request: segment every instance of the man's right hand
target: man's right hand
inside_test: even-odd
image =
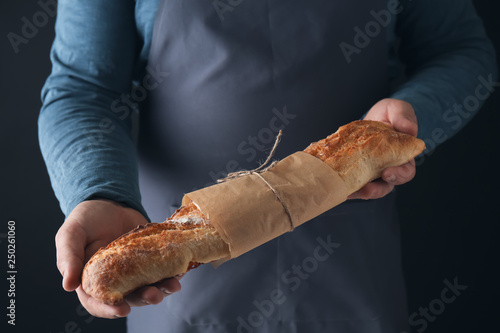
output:
[[[75,207],[59,230],[56,236],[57,266],[63,277],[62,287],[67,291],[76,291],[81,303],[89,313],[97,317],[109,318],[126,317],[130,312],[131,306],[141,306],[160,303],[164,297],[180,290],[180,284],[177,278],[168,279],[151,286],[142,287],[126,297],[124,302],[114,306],[101,303],[84,292],[81,286],[81,275],[85,264],[100,247],[107,246],[110,242],[139,225],[147,224],[147,220],[138,211],[108,200],[89,200],[81,203]]]

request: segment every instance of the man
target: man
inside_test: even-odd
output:
[[[172,332],[401,332],[408,327],[393,188],[414,178],[415,162],[385,170],[381,179],[368,184],[345,203],[293,231],[215,269],[206,264],[182,278],[182,292],[177,278],[139,289],[117,306],[103,305],[84,293],[79,281],[84,264],[97,249],[140,224],[164,220],[178,207],[183,193],[200,188],[233,171],[254,168],[265,156],[278,129],[285,130],[277,155],[281,158],[333,132],[341,125],[361,117],[386,122],[398,130],[431,141],[437,135],[453,136],[468,120],[490,93],[497,76],[494,52],[470,1],[308,1],[213,1],[60,1],[52,56],[53,70],[43,90],[43,106],[39,121],[41,146],[56,194],[67,217],[56,238],[58,268],[63,276],[63,289],[76,290],[81,303],[95,316],[110,318],[129,315],[129,332]],[[406,65],[407,81],[391,90],[390,85],[400,76],[398,59]],[[134,113],[139,109],[138,152],[135,156]],[[478,96],[459,109],[468,96]]]

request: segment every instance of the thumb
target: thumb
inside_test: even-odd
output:
[[[409,103],[401,101],[402,106],[400,104],[397,108],[393,108],[392,112],[388,112],[389,121],[393,127],[396,131],[408,134],[413,136],[417,136],[418,130],[418,125],[417,118],[414,111],[412,107]]]
[[[84,256],[86,237],[84,230],[76,223],[72,223],[72,220],[68,219],[60,228],[56,236],[56,244],[57,266],[63,277],[62,287],[67,291],[74,291],[81,283],[80,278],[84,263]]]

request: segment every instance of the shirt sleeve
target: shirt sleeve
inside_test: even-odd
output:
[[[471,0],[403,0],[401,4],[401,13],[397,16],[396,33],[400,39],[399,55],[406,68],[407,81],[396,90],[391,97],[409,102],[415,110],[419,125],[419,137],[426,142],[428,153],[460,130],[476,113],[495,88],[499,86],[497,82],[497,68],[495,51],[485,32],[481,19],[477,16]]]
[[[135,147],[131,133],[132,121],[132,109],[117,105],[130,92],[138,50],[138,40],[134,17],[134,0],[58,0],[58,14],[55,29],[56,36],[51,51],[52,71],[42,90],[42,107],[38,121],[40,146],[55,194],[59,201],[64,214],[68,215],[76,205],[85,200],[96,197],[109,199],[126,204],[146,215],[141,203],[138,181],[137,163],[135,155]]]

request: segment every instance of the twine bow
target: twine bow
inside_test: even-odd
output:
[[[232,179],[247,175],[255,174],[259,174],[264,172],[270,169],[276,165],[279,161],[275,161],[270,164],[269,163],[274,155],[281,138],[282,134],[282,130],[280,130],[276,138],[272,149],[265,161],[258,167],[252,170],[242,170],[235,172],[230,173],[224,178],[217,180],[217,183],[222,183]]]
[[[237,178],[244,176],[251,175],[256,175],[270,188],[282,205],[289,219],[291,228],[290,227],[290,231],[294,231],[294,225],[290,211],[278,192],[261,174],[267,171],[275,166],[279,161],[273,161],[271,164],[270,162],[274,155],[276,151],[278,145],[281,139],[282,134],[282,130],[280,130],[275,140],[273,147],[265,161],[258,167],[252,170],[243,170],[235,172],[230,173],[224,178],[217,180],[217,183],[221,183]]]

